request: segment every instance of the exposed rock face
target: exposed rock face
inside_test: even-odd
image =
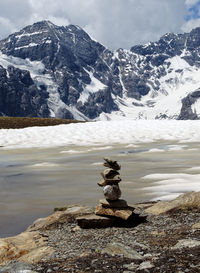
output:
[[[29,72],[26,70],[21,70],[17,68],[9,66],[7,70],[0,66],[0,109],[1,115],[16,116],[25,116],[32,117],[36,116],[41,117],[49,117],[49,110],[46,104],[46,101],[48,97],[48,93],[44,91],[44,92],[39,88],[35,84],[32,79]]]
[[[183,120],[191,119],[193,120],[198,119],[198,116],[196,112],[196,109],[192,109],[192,106],[197,102],[200,97],[200,91],[199,89],[194,92],[191,92],[188,96],[183,99],[182,100],[182,106],[180,114],[178,118],[178,119]]]
[[[66,118],[85,120],[96,119],[107,119],[123,117],[155,119],[173,118],[178,119],[199,119],[200,113],[198,105],[199,95],[196,90],[200,86],[198,76],[200,68],[200,28],[195,29],[188,33],[178,35],[170,33],[161,37],[159,41],[141,45],[134,46],[129,50],[120,49],[114,52],[106,48],[99,43],[91,39],[85,31],[77,26],[73,25],[59,27],[48,21],[42,21],[26,27],[20,31],[11,35],[6,39],[0,41],[0,72],[2,76],[0,80],[0,93],[1,97],[0,110],[0,115],[21,116],[36,116]]]

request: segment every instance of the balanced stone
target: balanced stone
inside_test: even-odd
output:
[[[121,191],[118,185],[107,185],[103,188],[103,192],[106,199],[111,200],[117,200],[119,199],[121,195]]]
[[[119,176],[119,172],[117,172],[117,171],[110,168],[105,170],[101,173],[101,174],[104,179],[112,179],[116,176]]]
[[[104,216],[112,216],[123,219],[124,220],[128,220],[133,214],[133,209],[128,207],[129,208],[109,208],[103,207],[101,204],[97,206],[95,210],[95,214],[97,215]]]
[[[121,180],[119,176],[115,177],[114,179],[110,179],[102,180],[97,183],[99,186],[103,187],[107,185],[118,185],[118,184]]]
[[[114,208],[127,208],[128,206],[126,201],[122,199],[114,200],[101,199],[100,201],[100,205],[101,203],[103,207]]]
[[[104,166],[115,170],[120,170],[121,166],[116,162],[118,161],[114,161],[110,159],[104,158],[105,161]]]

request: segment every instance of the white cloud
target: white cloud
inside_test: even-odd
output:
[[[196,19],[193,19],[187,22],[182,26],[182,30],[185,32],[189,32],[193,29],[197,27],[200,27],[200,18]]]
[[[40,18],[48,19],[50,14],[54,19],[54,23],[58,17],[66,18],[69,23],[79,25],[85,29],[92,37],[109,47],[114,48],[124,47],[129,49],[132,45],[158,39],[162,35],[167,32],[176,32],[180,31],[181,26],[184,22],[184,17],[185,7],[182,0],[177,0],[173,1],[169,0],[164,1],[156,0],[106,0],[56,0],[29,0],[33,10]]]
[[[5,18],[0,16],[0,27],[1,31],[0,35],[0,39],[4,37],[9,33],[11,33],[15,31],[16,31],[16,29],[14,25],[13,25],[9,19]]]
[[[195,5],[198,1],[199,0],[186,0],[185,3],[187,6],[191,6]]]
[[[164,0],[166,1],[157,0],[72,0],[0,0],[0,14],[8,23],[6,28],[0,27],[0,36],[5,36],[13,31],[13,25],[18,30],[23,27],[34,22],[46,19],[50,20],[54,23],[60,25],[75,24],[85,29],[94,38],[108,47],[113,48],[129,48],[134,45],[140,43],[144,43],[152,40],[156,40],[162,35],[168,32],[180,33],[182,25],[184,25],[188,7],[196,2],[196,0]]]

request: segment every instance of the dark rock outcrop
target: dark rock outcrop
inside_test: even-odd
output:
[[[138,109],[133,114],[133,118],[160,118],[199,119],[199,113],[191,113],[189,105],[193,104],[194,89],[190,85],[186,95],[182,94],[182,103],[175,113],[170,113],[170,105],[166,105],[166,109],[156,109],[157,100],[153,100],[158,96],[168,96],[168,90],[174,90],[187,79],[184,73],[189,70],[200,69],[200,28],[196,28],[189,33],[177,34],[169,33],[161,37],[159,41],[141,45],[134,46],[129,50],[119,49],[113,52],[94,40],[82,29],[76,25],[62,26],[57,26],[48,21],[42,21],[26,27],[20,31],[11,35],[6,39],[0,41],[0,61],[1,69],[0,90],[1,96],[0,111],[1,115],[19,116],[35,116],[67,118],[85,120],[98,118],[102,114],[109,119],[111,113],[117,111],[123,116],[124,106]],[[132,100],[131,104],[127,103],[128,98]],[[154,115],[148,116],[152,109]],[[184,66],[178,63],[184,61]],[[189,81],[193,81],[192,74]],[[175,62],[172,58],[178,58]],[[10,79],[7,77],[11,73]]]
[[[23,117],[24,116],[32,117],[36,116],[41,117],[49,117],[49,110],[47,106],[46,101],[48,97],[48,93],[44,90],[38,88],[34,83],[31,77],[30,78],[30,73],[26,70],[21,70],[11,66],[7,68],[7,72],[1,65],[0,68],[0,115],[19,116]]]

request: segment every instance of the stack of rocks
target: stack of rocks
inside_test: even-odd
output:
[[[119,184],[121,180],[119,172],[120,168],[121,168],[119,164],[115,161],[105,158],[104,166],[108,168],[101,173],[103,179],[97,184],[101,187],[103,187],[103,191],[105,198],[106,199],[100,200],[100,203],[95,210],[95,214],[97,215],[106,216],[113,216],[121,218],[124,220],[126,220],[131,216],[133,212],[133,208],[129,207],[128,206],[126,201],[122,199],[118,199],[121,197],[121,191],[119,187]]]
[[[108,168],[103,172],[101,174],[103,178],[98,184],[101,187],[103,187],[103,193],[107,200],[117,200],[119,199],[121,195],[121,191],[119,187],[119,183],[121,180],[120,175],[118,171],[119,171],[121,167],[120,166],[116,161],[113,161],[108,159],[104,159],[105,161],[105,163],[103,165]]]
[[[107,168],[101,174],[103,178],[98,184],[99,186],[103,188],[103,192],[106,199],[101,199],[99,204],[95,210],[95,214],[93,213],[89,215],[84,215],[76,218],[79,227],[84,228],[104,228],[114,226],[131,226],[135,225],[144,221],[142,217],[140,220],[140,216],[133,212],[135,208],[131,206],[128,206],[126,201],[122,199],[118,199],[121,197],[121,191],[119,187],[119,184],[121,180],[119,172],[121,166],[117,162],[109,159],[104,159],[105,161],[103,165]]]

